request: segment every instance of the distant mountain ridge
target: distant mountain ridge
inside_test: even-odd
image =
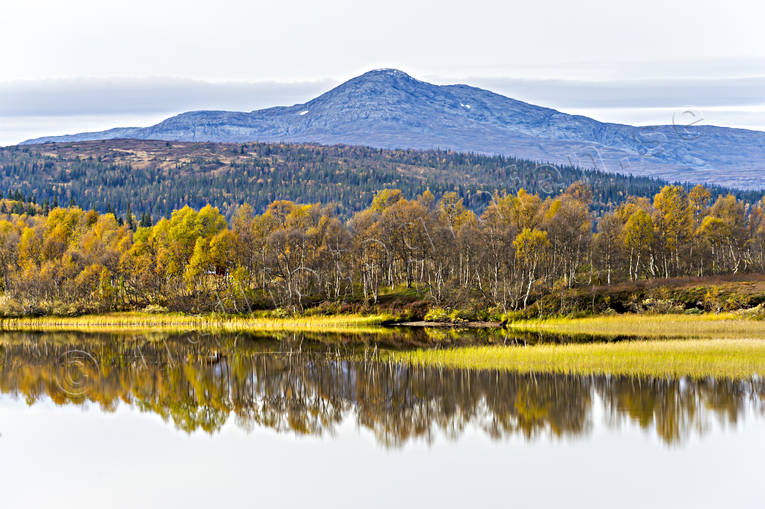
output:
[[[587,117],[568,114],[516,100],[482,89],[464,85],[436,85],[417,80],[397,69],[382,69],[368,72],[350,80],[306,103],[247,112],[197,111],[180,114],[146,128],[115,128],[107,131],[38,138],[24,143],[64,142],[124,138],[182,141],[248,142],[307,142],[371,146],[380,148],[447,149],[457,151],[507,155],[539,161],[573,165],[613,172],[659,177],[667,180],[717,184],[749,189],[762,188],[765,183],[765,132],[710,126],[671,125],[642,127],[600,122]]]

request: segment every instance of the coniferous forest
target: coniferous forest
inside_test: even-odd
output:
[[[495,192],[515,193],[520,189],[546,197],[559,194],[576,181],[587,181],[592,191],[591,209],[600,212],[622,203],[630,196],[651,197],[668,183],[649,178],[606,173],[504,157],[441,151],[387,150],[362,147],[250,143],[246,144],[189,143],[133,140],[108,140],[87,142],[28,145],[0,148],[0,189],[17,201],[33,201],[49,208],[74,204],[87,209],[124,214],[131,208],[134,213],[170,217],[172,211],[187,206],[200,208],[209,203],[219,208],[226,217],[231,217],[238,206],[248,203],[261,213],[273,201],[286,199],[299,203],[332,203],[340,217],[347,218],[368,206],[376,192],[385,188],[400,189],[405,196],[412,197],[429,190],[437,196],[454,191],[468,209],[480,214],[490,203]],[[761,194],[710,187],[713,195],[731,193],[748,202],[758,201]]]
[[[544,294],[591,285],[611,285],[625,281],[765,271],[765,200],[751,205],[731,194],[713,196],[705,187],[665,186],[651,198],[631,195],[611,210],[596,216],[593,211],[594,195],[590,185],[576,181],[558,195],[545,197],[523,190],[510,194],[495,193],[481,214],[474,213],[454,191],[437,196],[428,190],[410,199],[400,190],[386,189],[374,195],[367,207],[344,220],[333,206],[278,200],[270,203],[262,214],[249,205],[238,206],[229,219],[217,208],[209,205],[196,209],[186,206],[155,222],[137,216],[84,210],[75,206],[51,208],[5,199],[0,204],[5,213],[0,221],[0,276],[4,297],[2,312],[7,315],[123,310],[159,306],[175,310],[243,312],[266,308],[302,309],[320,304],[373,306],[392,289],[413,289],[434,306],[458,306],[468,302],[501,312],[522,309]]]

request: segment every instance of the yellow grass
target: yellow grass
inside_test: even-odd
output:
[[[337,332],[374,333],[383,330],[378,326],[390,317],[383,315],[350,315],[318,316],[287,318],[260,318],[205,315],[188,315],[177,313],[166,313],[154,314],[138,312],[123,312],[75,317],[45,317],[0,319],[0,330],[13,331],[78,331],[101,332],[145,331],[166,332],[180,332],[200,330],[230,332],[292,331],[309,332]]]
[[[719,314],[687,315],[678,314],[650,315],[625,314],[571,319],[567,318],[560,318],[514,322],[508,326],[512,330],[553,333],[566,335],[583,334],[598,336],[635,336],[649,338],[753,338],[765,339],[765,320],[747,319],[733,313],[723,313]]]
[[[606,343],[522,346],[491,346],[471,347],[437,350],[421,350],[391,354],[397,360],[412,364],[469,369],[492,369],[522,372],[547,372],[567,374],[603,374],[645,376],[676,376],[742,378],[765,374],[765,341],[750,339],[722,339],[718,340],[664,340],[630,341]]]

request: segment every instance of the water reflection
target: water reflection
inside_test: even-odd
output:
[[[121,402],[158,415],[185,432],[200,430],[215,434],[232,417],[243,428],[267,427],[281,432],[318,435],[332,433],[340,423],[350,419],[373,432],[380,444],[394,448],[416,439],[431,443],[438,433],[457,440],[469,426],[479,429],[496,440],[517,435],[529,440],[542,436],[565,437],[588,436],[598,409],[603,409],[607,424],[615,429],[629,421],[660,437],[666,444],[682,444],[690,435],[703,435],[713,419],[733,425],[754,413],[765,414],[765,381],[756,379],[742,381],[531,374],[411,367],[377,360],[375,338],[367,338],[366,345],[352,346],[359,338],[344,336],[308,336],[297,334],[274,336],[223,335],[201,336],[192,334],[147,336],[9,333],[0,336],[0,392],[23,398],[30,405],[45,397],[58,404],[96,404],[105,411],[113,411]],[[391,335],[384,340],[388,345],[400,345],[412,340]]]

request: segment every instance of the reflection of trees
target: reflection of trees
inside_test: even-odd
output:
[[[720,421],[733,425],[739,422],[750,408],[765,414],[765,383],[761,380],[734,380],[708,378],[699,380],[662,378],[658,379],[615,377],[597,377],[595,383],[596,389],[616,422],[625,417],[635,421],[644,429],[655,428],[657,433],[666,443],[679,443],[694,431],[701,433],[708,427],[710,417],[715,417]]]
[[[343,420],[354,419],[360,427],[371,430],[382,445],[397,446],[416,438],[430,441],[437,430],[456,439],[469,426],[477,427],[495,439],[517,435],[532,438],[545,434],[556,437],[577,436],[590,432],[595,393],[602,400],[614,426],[625,419],[656,432],[666,443],[680,442],[692,432],[704,432],[711,417],[736,424],[750,408],[764,412],[765,385],[764,381],[691,380],[520,374],[412,367],[375,360],[369,350],[344,347],[342,336],[320,344],[291,335],[253,340],[243,336],[199,336],[189,335],[148,337],[15,333],[0,338],[0,392],[21,396],[30,404],[45,396],[58,404],[96,403],[108,412],[122,402],[159,415],[187,432],[202,430],[213,434],[232,416],[243,428],[266,427],[279,431],[307,434],[331,433]],[[83,350],[93,362],[77,364],[77,392],[69,389],[72,365],[67,365],[67,351]]]

